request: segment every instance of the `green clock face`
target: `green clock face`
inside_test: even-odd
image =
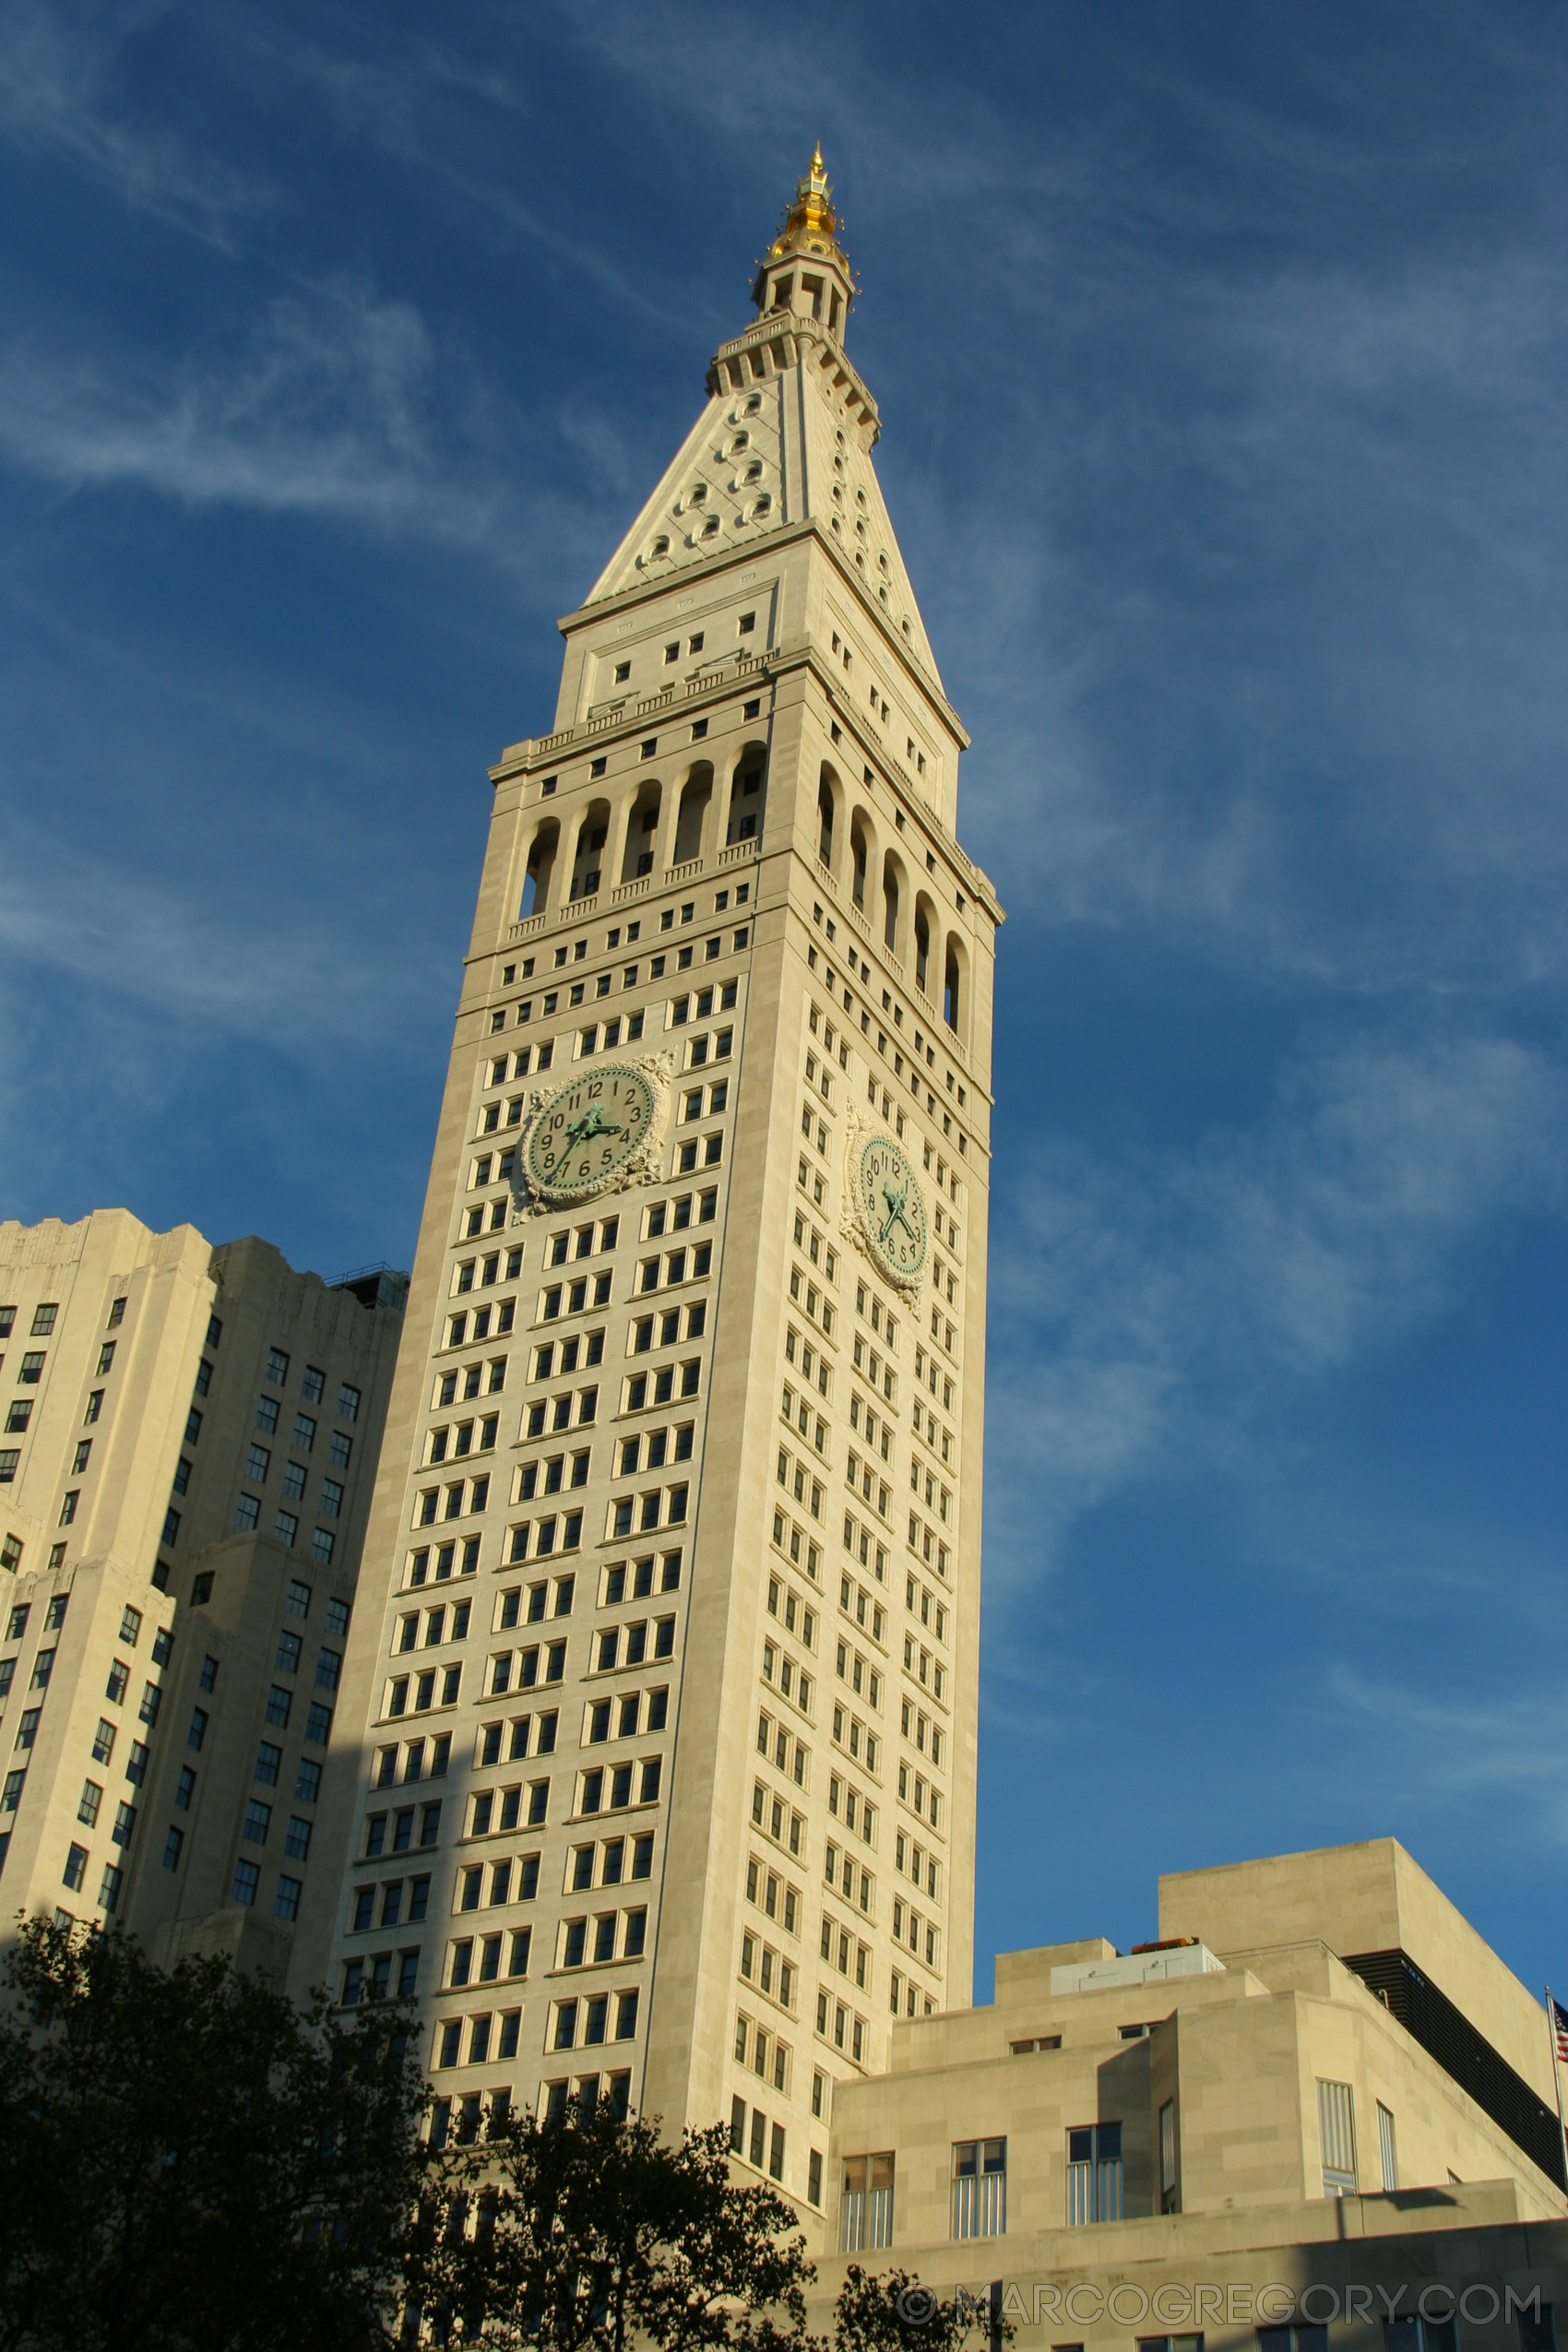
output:
[[[927,1250],[927,1222],[923,1200],[906,1151],[897,1141],[880,1133],[867,1139],[861,1148],[858,1178],[858,1203],[861,1224],[873,1256],[897,1281],[912,1282],[920,1278]]]
[[[653,1087],[643,1071],[609,1063],[562,1087],[545,1101],[530,1126],[525,1154],[525,1168],[530,1189],[546,1199],[564,1201],[585,1198],[609,1183],[640,1148],[652,1128],[657,1105]]]

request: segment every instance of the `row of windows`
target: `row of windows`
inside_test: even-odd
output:
[[[880,1743],[877,1735],[854,1716],[839,1705],[835,1705],[832,1716],[832,1738],[835,1743],[845,1749],[852,1760],[860,1761],[862,1755],[866,1770],[874,1774],[877,1770]]]
[[[584,1427],[592,1425],[597,1418],[598,1385],[590,1385],[576,1392],[567,1391],[552,1398],[537,1398],[528,1406],[519,1425],[517,1443],[529,1442],[547,1432],[560,1433],[574,1426]],[[549,1351],[540,1350],[541,1357]]]
[[[564,1919],[558,1924],[556,1966],[564,1970],[643,1957],[646,1949],[647,1915],[645,1906],[626,1910],[604,1912],[591,1918],[584,1917]]]
[[[754,1784],[752,1809],[753,1823],[794,1856],[800,1859],[804,1853],[806,1824],[803,1817],[758,1781]]]
[[[420,1955],[417,1949],[395,1955],[388,1954],[374,1956],[367,1960],[354,1960],[345,1964],[342,1992],[343,2004],[349,2008],[359,2004],[362,2001],[386,1999],[395,1991],[398,1998],[410,1998],[417,1991]]]
[[[786,2161],[787,2133],[784,2124],[769,2120],[761,2108],[752,2108],[749,2137],[747,2128],[747,2101],[738,2096],[732,2099],[730,2135],[731,2153],[744,2157],[760,2171],[766,2160],[768,2176],[777,2182],[783,2180]]]
[[[789,1296],[806,1316],[819,1323],[825,1335],[831,1337],[835,1330],[837,1311],[833,1304],[809,1277],[799,1264],[791,1264],[789,1278]]]
[[[771,1761],[781,1773],[790,1774],[796,1786],[805,1789],[809,1785],[810,1750],[786,1725],[778,1722],[766,1710],[759,1712],[756,1742],[757,1752]],[[754,1819],[761,1823],[763,1820],[754,1790]],[[770,1833],[777,1837],[780,1834],[776,1825]]]
[[[666,1686],[645,1693],[624,1693],[613,1701],[606,1699],[591,1703],[585,1712],[584,1745],[596,1745],[611,1740],[656,1733],[667,1728],[669,1693]]]
[[[932,1900],[938,1899],[940,1882],[940,1867],[936,1856],[926,1854],[920,1842],[909,1839],[901,1829],[897,1835],[895,1847],[895,1866],[901,1872],[907,1872],[917,1888],[922,1887]]]
[[[799,1890],[774,1871],[768,1864],[754,1856],[748,1859],[745,1879],[746,1900],[759,1907],[769,1919],[779,1921],[787,1932],[797,1933],[802,1900]]]
[[[814,1415],[814,1431],[813,1427],[814,1410],[809,1397],[802,1396],[798,1398],[796,1393],[788,1383],[782,1388],[780,1409],[782,1419],[803,1438],[814,1443],[814,1450],[826,1459],[829,1435],[828,1425],[819,1413]]]
[[[527,1976],[531,1954],[531,1927],[457,1940],[449,1945],[445,1982],[449,1989],[461,1989],[473,1982],[485,1983]]]
[[[263,1499],[242,1489],[237,1500],[234,1523],[237,1532],[255,1531],[260,1523]],[[290,1550],[294,1548],[300,1533],[300,1515],[279,1507],[274,1515],[272,1538]],[[334,1531],[317,1526],[310,1535],[310,1557],[319,1566],[330,1566],[334,1560],[336,1538]],[[167,1514],[160,1541],[171,1546],[178,1539],[180,1515],[172,1511]]]
[[[405,1613],[398,1621],[394,1648],[397,1653],[406,1653],[421,1645],[422,1622],[424,1646],[437,1646],[448,1640],[457,1641],[467,1637],[469,1626],[471,1604],[466,1600],[450,1609],[441,1606],[428,1609],[422,1617],[419,1611]]]
[[[324,1477],[316,1510],[321,1516],[336,1517],[340,1516],[345,1489],[340,1481]],[[307,1466],[289,1459],[285,1464],[282,1491],[288,1500],[303,1500],[308,1475]],[[245,1475],[257,1483],[264,1483],[269,1475],[271,1457],[269,1449],[253,1443],[247,1450]],[[175,1491],[184,1492],[188,1479],[176,1473]],[[189,1465],[182,1461],[179,1471],[188,1472]]]
[[[946,1669],[922,1645],[917,1644],[912,1634],[905,1634],[903,1666],[908,1673],[917,1674],[921,1683],[931,1687],[936,1699],[940,1701],[945,1697]],[[908,1701],[904,1708],[908,1715]]]
[[[277,1786],[280,1776],[283,1751],[277,1743],[263,1740],[258,1743],[256,1761],[253,1779],[263,1786]],[[301,1758],[297,1763],[294,1793],[296,1800],[315,1802],[318,1800],[321,1777],[321,1765],[309,1759]]]
[[[820,1547],[811,1537],[782,1511],[775,1509],[772,1526],[772,1543],[782,1552],[786,1553],[791,1564],[802,1570],[814,1581],[819,1577],[821,1560]]]
[[[295,1694],[283,1685],[274,1684],[269,1687],[265,1716],[266,1721],[276,1728],[288,1728]],[[304,1737],[311,1743],[326,1746],[329,1737],[333,1710],[323,1703],[313,1703],[308,1706]],[[198,1706],[194,1711],[186,1743],[199,1751],[202,1745],[208,1717]]]
[[[410,1551],[406,1582],[411,1586],[422,1586],[431,1576],[433,1561],[434,1581],[446,1581],[457,1571],[464,1575],[471,1575],[477,1572],[480,1545],[479,1537],[470,1537],[460,1541],[448,1541],[434,1547],[421,1547]]]
[[[893,1431],[891,1423],[857,1392],[852,1392],[849,1411],[850,1426],[858,1435],[862,1435],[867,1444],[877,1446],[882,1460],[886,1463],[891,1457]]]
[[[431,1847],[438,1844],[443,1803],[438,1800],[417,1806],[402,1807],[389,1812],[376,1812],[366,1816],[364,1858],[374,1859],[386,1851],[398,1854]]]
[[[659,1801],[662,1777],[662,1758],[655,1757],[634,1763],[588,1769],[579,1776],[576,1812],[581,1816],[591,1816],[604,1811],[621,1811],[633,1804],[645,1805]]]
[[[884,1360],[877,1348],[873,1347],[863,1333],[858,1330],[853,1337],[852,1360],[855,1368],[874,1390],[880,1385],[883,1396],[890,1403],[897,1405],[897,1377],[893,1363]]]
[[[440,1670],[429,1669],[412,1677],[405,1675],[394,1678],[387,1683],[383,1714],[392,1719],[410,1712],[422,1713],[437,1705],[445,1707],[458,1704],[462,1669],[458,1663]]]
[[[892,1497],[891,1489],[872,1460],[863,1458],[852,1448],[847,1452],[846,1480],[849,1488],[885,1521],[888,1515]]]
[[[459,1915],[485,1907],[504,1907],[511,1903],[531,1901],[537,1896],[540,1859],[538,1852],[462,1866],[457,1872],[453,1907]],[[549,1780],[535,1783],[529,1790],[526,1816],[529,1826],[540,1826],[547,1821]]]
[[[792,1366],[798,1364],[802,1376],[808,1384],[814,1384],[817,1393],[830,1399],[832,1392],[832,1369],[826,1356],[814,1348],[814,1344],[791,1324],[787,1327],[785,1345],[786,1360]]]
[[[949,1573],[951,1555],[950,1547],[941,1539],[934,1529],[912,1510],[909,1515],[908,1547],[939,1575],[945,1578]]]
[[[664,1310],[660,1314],[639,1317],[631,1324],[631,1353],[639,1354],[678,1344],[683,1336],[688,1343],[704,1336],[706,1329],[707,1301],[698,1301],[683,1310],[679,1307]]]
[[[643,1294],[692,1280],[706,1278],[711,1272],[712,1243],[704,1241],[692,1248],[680,1248],[645,1260],[639,1265],[636,1287],[638,1293]]]
[[[763,2081],[771,2081],[776,2089],[788,2096],[792,2071],[792,2051],[790,2045],[773,2034],[770,2025],[756,2023],[742,2011],[737,2013],[733,2049],[736,2062],[748,2067]]]
[[[871,1872],[847,1849],[840,1848],[834,1841],[828,1841],[825,1848],[824,1881],[842,1894],[846,1901],[858,1901],[861,1913],[871,1915],[874,1892],[874,1880]]]
[[[850,1783],[830,1775],[828,1796],[828,1811],[835,1819],[842,1819],[848,1831],[857,1831],[867,1845],[874,1843],[876,1810],[869,1800]]]
[[[549,2039],[549,2049],[556,2051],[600,2046],[607,2040],[624,2041],[636,2037],[640,1995],[635,1988],[615,1993],[561,2000],[553,2003],[553,2025]]]
[[[716,991],[712,986],[671,1000],[667,1012],[665,1028],[712,1016],[716,1001],[720,1011],[736,1005],[737,983],[732,980]],[[509,1060],[505,1053],[492,1059],[482,1084],[492,1087],[552,1067],[553,1041],[546,1041],[537,1049],[522,1048]],[[602,1037],[597,1025],[579,1031],[576,1049],[580,1054],[636,1041],[644,1037],[646,1012],[641,1010],[604,1024]],[[485,1104],[481,1114],[481,1133],[495,1133],[501,1123],[501,1103]],[[519,1124],[523,1116],[524,1099],[518,1096],[505,1105],[507,1126]],[[568,1009],[576,1009],[585,1004],[587,982],[573,983],[568,992]],[[594,995],[601,1000],[611,993],[613,976],[607,971],[598,977]],[[626,990],[638,985],[640,968],[635,964],[624,967],[622,983]],[[542,1010],[547,1017],[555,1013],[559,1000],[554,994],[545,997]],[[715,1051],[715,1059],[730,1051],[731,1032],[723,1032],[726,1042]],[[711,960],[720,951],[718,940],[708,942],[707,952]],[[519,1022],[531,1017],[531,1007],[518,1006]],[[649,977],[662,977],[662,959],[657,959],[660,968]],[[691,950],[683,950],[687,968],[691,960]],[[633,925],[629,935],[635,937],[637,926]],[[707,1052],[694,1059],[707,1060]]]
[[[510,1650],[493,1654],[488,1662],[486,1690],[490,1695],[503,1695],[512,1689],[524,1690],[535,1687],[542,1681],[546,1686],[563,1681],[565,1669],[566,1643],[561,1639],[542,1645],[535,1644],[518,1650]]]
[[[505,1723],[498,1721],[481,1726],[476,1739],[475,1768],[485,1768],[504,1761],[512,1762],[526,1759],[530,1753],[540,1756],[552,1752],[556,1744],[558,1713],[552,1709],[535,1716],[523,1715]]]
[[[416,1499],[415,1526],[421,1527],[434,1525],[439,1518],[450,1522],[483,1512],[488,1506],[491,1478],[486,1473],[472,1479],[449,1482],[445,1489],[434,1488],[421,1491]],[[477,1565],[477,1538],[474,1558]]]
[[[813,1688],[812,1678],[786,1653],[771,1641],[765,1641],[762,1653],[761,1669],[763,1679],[771,1685],[776,1682],[783,1696],[793,1701],[802,1712],[809,1713]]]
[[[947,1639],[948,1609],[939,1598],[933,1596],[930,1589],[922,1585],[918,1586],[914,1574],[906,1574],[906,1607],[911,1612],[918,1611],[922,1625],[932,1628],[938,1640],[944,1642]]]
[[[797,1966],[764,1940],[746,1930],[742,1935],[739,1965],[742,1978],[762,1993],[777,2000],[781,2007],[793,2013],[799,1972]]]
[[[868,2053],[870,2031],[868,2022],[845,2002],[825,1990],[819,1989],[816,1999],[815,2031],[822,2039],[831,2041],[835,2048],[851,2057],[857,2064],[865,2064]]]
[[[909,1951],[918,1958],[923,1958],[926,1966],[934,1969],[940,1966],[940,1946],[939,1930],[935,1924],[923,1921],[921,1915],[900,1898],[896,1898],[893,1907],[893,1933],[896,1941],[907,1941]]]
[[[776,1482],[807,1509],[813,1517],[820,1521],[823,1515],[824,1490],[820,1480],[815,1477],[810,1466],[796,1459],[787,1448],[779,1447],[777,1457]]]
[[[473,1453],[494,1450],[498,1438],[499,1414],[491,1414],[476,1420],[469,1420],[455,1424],[441,1424],[427,1432],[426,1461],[428,1466],[439,1465],[450,1458],[461,1459]]]

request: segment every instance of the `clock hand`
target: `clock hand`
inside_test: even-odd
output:
[[[568,1129],[564,1148],[570,1153],[579,1143],[590,1140],[598,1134],[617,1134],[623,1131],[619,1125],[605,1122],[602,1118],[599,1106],[596,1102],[584,1116]]]
[[[885,1245],[896,1221],[903,1223],[911,1235],[904,1211],[909,1191],[908,1182],[896,1193],[890,1180],[884,1180],[883,1194],[890,1213],[879,1234],[879,1242]]]

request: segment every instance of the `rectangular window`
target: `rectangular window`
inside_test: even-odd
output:
[[[1356,2165],[1352,2090],[1350,2085],[1319,2079],[1317,2085],[1323,2191],[1325,2199],[1356,2193]]]
[[[893,2239],[894,2156],[891,2151],[849,2158],[845,2160],[839,2221],[839,2251],[857,2252],[890,2246]]]
[[[1168,2099],[1159,2108],[1158,2132],[1161,2213],[1171,2213],[1177,2209],[1176,2102]]]
[[[1393,2113],[1379,2101],[1377,2105],[1382,2184],[1384,2192],[1394,2192],[1398,2188],[1395,2124]]]
[[[259,1866],[247,1860],[243,1859],[236,1862],[231,1895],[232,1902],[248,1907],[254,1906],[260,1877]]]
[[[1123,2218],[1123,2177],[1121,2121],[1111,2121],[1068,2131],[1067,2226],[1078,2226]]]
[[[955,2144],[953,2150],[952,2237],[962,2239],[1003,2235],[1006,2227],[1006,2139],[996,2139]]]

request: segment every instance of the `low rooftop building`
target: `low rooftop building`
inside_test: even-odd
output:
[[[1456,2322],[1465,2343],[1541,2352],[1551,2343],[1550,2304],[1568,2297],[1563,2153],[1545,2012],[1400,1847],[1389,1840],[1161,1878],[1158,1938],[1123,1955],[1101,1938],[999,1956],[992,2004],[899,2025],[886,2073],[837,2085],[825,2209],[831,2246],[819,2289],[831,2298],[849,2261],[905,2267],[939,2294],[999,2279],[1022,2337],[1070,2352],[1186,2338],[1182,2352],[1253,2343],[1255,2330],[1284,2329],[1259,2352],[1325,2352],[1290,2335],[1330,2323],[1370,2331],[1391,2316],[1373,2288],[1408,2287],[1391,2317],[1411,2316],[1417,2332],[1385,2352],[1455,2352],[1438,2322],[1478,2281],[1496,2291],[1472,2297]],[[1523,2334],[1509,2292],[1547,2311],[1546,2335]],[[1416,2300],[1427,2282],[1446,2282],[1431,2319]]]

